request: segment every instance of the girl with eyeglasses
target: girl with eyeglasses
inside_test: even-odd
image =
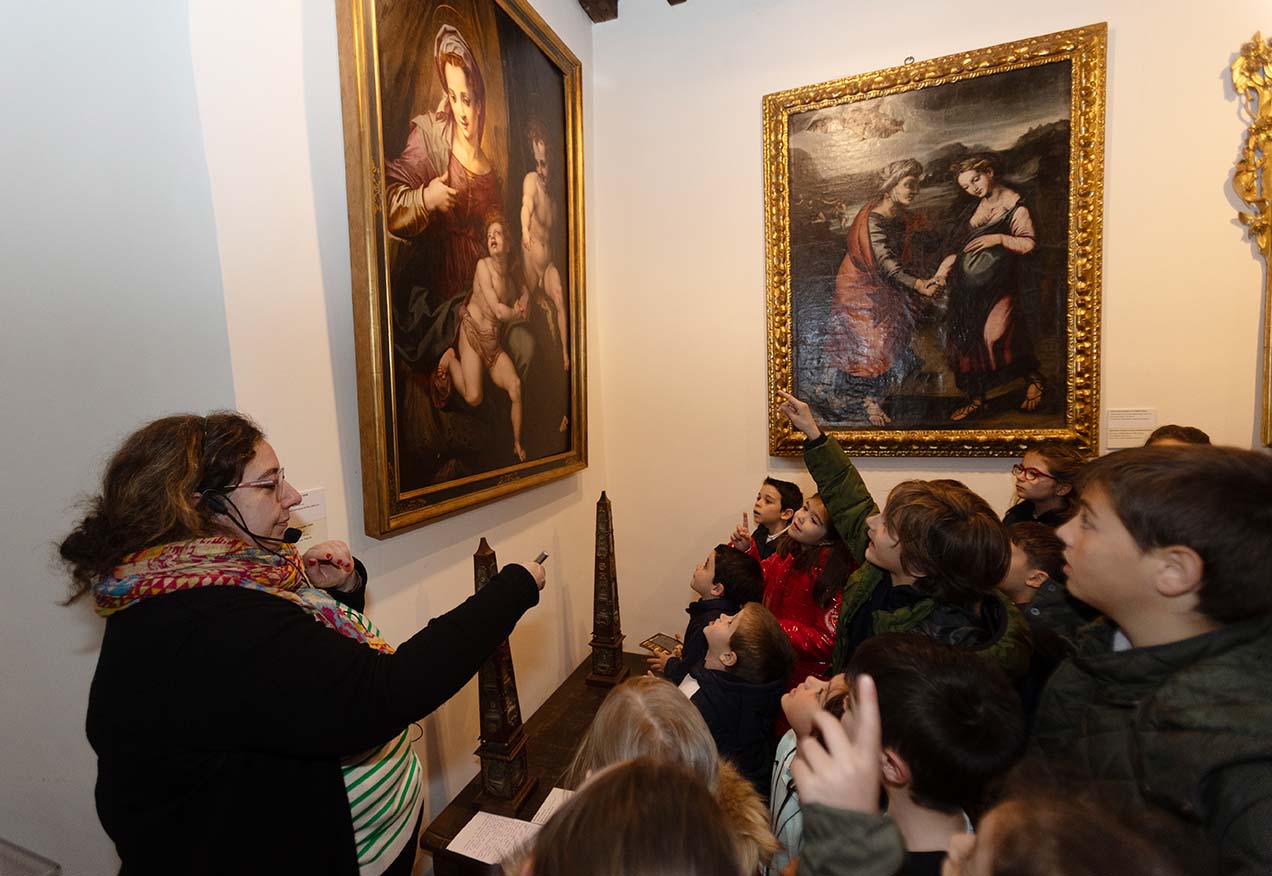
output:
[[[1086,461],[1080,452],[1071,445],[1052,439],[1047,439],[1030,446],[1026,451],[1021,462],[1013,466],[1011,471],[1014,478],[1016,502],[1006,512],[1003,519],[1007,525],[1023,522],[1037,522],[1055,528],[1067,521],[1077,508],[1076,478]]]

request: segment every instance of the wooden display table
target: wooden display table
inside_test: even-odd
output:
[[[590,685],[585,682],[592,663],[590,654],[524,724],[528,749],[529,775],[539,781],[518,816],[527,820],[536,813],[552,788],[558,785],[576,750],[610,688]],[[500,868],[449,852],[447,847],[480,807],[477,800],[482,785],[479,774],[464,788],[420,835],[420,847],[432,856],[435,876],[460,876],[501,874]],[[645,655],[623,652],[623,664],[633,676],[646,672]]]

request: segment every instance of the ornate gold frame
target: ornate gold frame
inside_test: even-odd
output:
[[[1015,456],[1031,443],[1048,437],[1069,441],[1089,453],[1098,448],[1099,408],[1099,359],[1105,93],[1106,23],[1098,24],[770,94],[763,101],[768,351],[769,447],[771,455],[799,455],[803,438],[778,411],[777,389],[791,390],[794,385],[793,321],[791,279],[789,118],[792,114],[919,89],[933,88],[960,80],[1066,60],[1072,61],[1070,159],[1067,342],[1065,428],[980,430],[964,428],[921,430],[871,430],[833,432],[854,455],[961,456]]]
[[[1265,281],[1263,309],[1261,416],[1261,441],[1264,446],[1272,446],[1272,198],[1267,190],[1272,183],[1272,40],[1265,41],[1257,31],[1252,40],[1244,45],[1231,67],[1233,83],[1243,110],[1250,121],[1245,144],[1234,173],[1233,186],[1237,194],[1252,210],[1248,213],[1239,213],[1240,221],[1248,227],[1250,236],[1256,243],[1263,256]]]
[[[478,4],[494,5],[508,15],[560,72],[564,80],[566,206],[570,323],[570,450],[409,492],[401,491],[398,474],[392,326],[389,316],[389,243],[384,210],[384,151],[377,35],[376,0],[336,0],[345,144],[364,513],[366,533],[379,539],[577,472],[587,466],[584,195],[581,63],[525,0],[473,0]]]

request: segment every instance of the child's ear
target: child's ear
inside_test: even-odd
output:
[[[1158,593],[1163,596],[1173,598],[1194,594],[1200,589],[1204,570],[1204,563],[1197,552],[1190,547],[1182,545],[1174,545],[1153,549],[1152,554],[1156,563],[1155,586]]]
[[[1055,493],[1056,496],[1064,496],[1069,494],[1072,490],[1072,485],[1070,484],[1057,482]]]
[[[896,787],[903,787],[909,784],[911,780],[911,775],[909,767],[905,760],[894,750],[889,748],[884,748],[881,753],[881,778],[884,784]]]
[[[788,522],[792,520],[795,513],[795,509],[784,509],[780,512],[779,519]]]
[[[721,664],[727,667],[733,666],[736,662],[736,652],[729,650],[722,653],[719,657]]]
[[[1037,589],[1048,580],[1048,576],[1045,571],[1038,569],[1032,569],[1029,573],[1024,583],[1031,589]]]
[[[724,585],[717,581],[713,581],[709,588],[709,592],[712,597],[719,597],[723,595],[725,591]]]

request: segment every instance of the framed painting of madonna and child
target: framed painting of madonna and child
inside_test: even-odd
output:
[[[770,453],[797,455],[803,443],[777,409],[779,388],[808,401],[823,425],[855,455],[1015,456],[1036,439],[1060,438],[1088,451],[1097,447],[1106,25],[1101,24],[775,93],[764,98],[765,181]]]
[[[581,74],[579,61],[524,0],[337,0],[343,102],[365,524],[368,535],[383,537],[575,472],[586,466]]]

